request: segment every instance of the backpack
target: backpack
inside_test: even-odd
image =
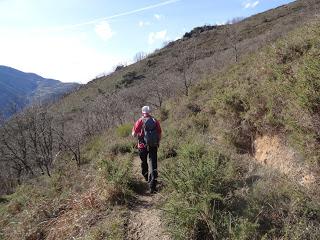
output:
[[[143,120],[144,140],[147,146],[154,147],[158,146],[159,144],[159,135],[157,129],[156,121],[154,118],[150,117],[151,118],[144,118]]]

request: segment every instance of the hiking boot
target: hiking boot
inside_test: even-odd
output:
[[[157,189],[155,187],[150,189],[150,194],[154,194],[157,193]]]
[[[150,193],[156,193],[157,191],[156,184],[157,186],[157,180],[153,180],[150,184]]]
[[[148,181],[148,174],[144,175],[144,178],[147,183]]]

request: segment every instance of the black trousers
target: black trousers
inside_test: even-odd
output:
[[[146,180],[149,184],[151,189],[154,190],[156,186],[156,180],[158,176],[157,167],[157,153],[158,147],[147,147],[149,148],[144,148],[139,150],[139,154],[141,161],[141,166],[142,174]],[[148,159],[148,155],[149,157],[149,162]]]

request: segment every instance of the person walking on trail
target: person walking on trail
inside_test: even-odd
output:
[[[156,192],[156,187],[158,174],[157,169],[157,153],[161,137],[161,129],[159,121],[154,118],[151,114],[151,110],[149,106],[143,106],[142,109],[142,117],[137,120],[133,127],[132,132],[132,136],[138,138],[138,144],[139,154],[141,161],[141,166],[142,174],[147,182],[149,183],[150,191],[152,193]],[[149,156],[149,165],[148,162],[148,154]]]

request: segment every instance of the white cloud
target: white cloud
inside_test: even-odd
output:
[[[253,1],[255,2],[251,1],[244,1],[246,2],[242,2],[244,3],[242,4],[245,9],[251,8],[255,8],[260,2],[261,1]]]
[[[164,16],[159,14],[154,14],[154,18],[158,20],[160,20],[164,18]]]
[[[67,82],[78,82],[85,83],[93,79],[99,73],[110,71],[116,64],[125,60],[124,57],[117,56],[104,53],[93,47],[88,44],[87,37],[85,33],[62,36],[46,34],[42,32],[19,31],[3,30],[0,30],[0,63],[23,71],[36,73],[47,78],[51,78]]]
[[[218,21],[215,23],[217,26],[224,25],[228,22],[224,21],[220,21],[222,22]]]
[[[95,27],[95,31],[97,35],[105,41],[111,39],[114,34],[114,33],[111,28],[110,24],[106,21],[100,21]]]
[[[167,38],[167,30],[162,30],[164,31],[155,32],[151,32],[149,33],[148,42],[151,46],[153,44],[157,41],[163,41],[167,39],[166,36]]]
[[[140,20],[138,24],[140,28],[141,27],[149,26],[152,24],[149,22],[141,21]]]

